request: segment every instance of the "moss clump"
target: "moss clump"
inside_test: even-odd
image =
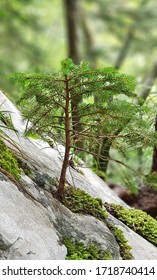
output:
[[[129,245],[127,240],[124,235],[123,231],[117,227],[109,223],[108,222],[108,226],[115,237],[120,248],[120,254],[123,260],[129,260],[133,259],[133,257],[131,251],[132,247]]]
[[[16,159],[13,153],[5,144],[0,137],[0,152],[1,150],[0,157],[0,166],[4,169],[10,173],[17,179],[21,178],[20,177],[20,172],[18,164]]]
[[[100,198],[94,198],[84,191],[77,188],[69,187],[69,186],[65,188],[64,196],[61,198],[61,202],[68,208],[73,212],[77,213],[88,214],[93,216],[101,220],[106,220],[107,216],[107,211],[102,209],[102,204],[103,204]]]
[[[97,169],[93,170],[96,174],[98,176],[103,180],[106,181],[106,173],[100,170],[95,170]]]
[[[103,204],[101,199],[99,198],[94,198],[84,191],[77,188],[69,187],[71,186],[66,186],[64,193],[64,195],[61,199],[61,202],[68,208],[73,212],[78,213],[91,215],[105,222],[114,235],[120,248],[120,253],[123,259],[126,260],[132,259],[131,249],[132,249],[128,244],[128,242],[123,233],[122,230],[106,221],[107,216],[107,212],[102,208]],[[84,247],[80,247],[83,249],[76,248],[79,243],[74,244],[71,240],[67,239],[66,244],[64,243],[70,252],[70,254],[68,250],[68,254],[67,258],[70,259],[84,259],[81,254]],[[108,255],[109,258],[105,258],[107,259],[111,259],[111,255]],[[103,259],[100,256],[96,259]],[[85,246],[84,244],[81,246]],[[91,246],[90,249],[92,248]]]
[[[132,208],[130,209],[126,209],[123,207],[119,205],[112,204],[112,206],[114,209],[116,217],[123,222],[129,227],[146,239],[150,242],[156,246],[157,246],[157,221],[149,215],[146,213],[144,211]]]
[[[78,240],[72,241],[72,240],[68,238],[64,238],[63,241],[64,244],[67,248],[67,254],[66,259],[69,260],[112,260],[112,256],[110,252],[106,252],[102,250],[98,244],[94,242],[88,246],[84,246],[86,245],[82,242],[76,241]]]
[[[31,138],[35,140],[41,139],[41,137],[36,133],[32,130],[30,129],[31,130],[27,130],[24,134],[25,136]]]

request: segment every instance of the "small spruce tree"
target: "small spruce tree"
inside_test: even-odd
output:
[[[79,65],[73,64],[72,60],[68,58],[61,62],[61,69],[58,73],[48,74],[18,74],[14,75],[14,79],[18,81],[22,86],[23,90],[23,94],[21,100],[21,105],[24,116],[32,123],[31,130],[35,130],[39,134],[45,134],[53,138],[54,141],[61,142],[65,147],[65,152],[59,182],[59,186],[57,192],[57,197],[63,196],[66,177],[66,173],[69,163],[71,151],[80,151],[89,153],[96,157],[98,154],[95,149],[104,137],[104,135],[111,141],[115,141],[116,129],[121,131],[127,122],[139,113],[139,106],[134,103],[130,102],[130,98],[135,99],[136,97],[134,92],[135,84],[134,78],[120,73],[114,68],[110,67],[102,69],[94,70],[89,67],[88,63],[84,62]],[[81,123],[82,131],[77,131],[77,126],[75,117],[75,104],[72,103],[75,95],[81,96],[79,106],[77,103],[77,115],[79,110],[79,122]],[[82,140],[83,148],[78,148],[77,142]],[[130,132],[126,131],[125,136],[128,141]],[[128,96],[128,101],[121,97]],[[120,139],[123,137],[121,134]],[[117,146],[119,145],[117,141]]]

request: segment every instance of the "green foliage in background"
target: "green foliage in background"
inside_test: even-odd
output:
[[[41,69],[53,68],[53,61],[49,65],[50,57],[50,48],[48,40],[50,38],[49,33],[51,28],[55,28],[57,23],[51,26],[51,16],[55,21],[55,16],[50,13],[51,9],[51,4],[49,0],[45,0],[44,3],[40,2],[40,5],[36,0],[20,1],[16,0],[12,1],[6,0],[0,2],[0,45],[1,43],[0,62],[1,66],[0,71],[0,88],[4,90],[14,102],[19,98],[19,93],[16,88],[12,81],[9,81],[7,77],[13,72],[26,71],[41,71]],[[53,0],[53,11],[56,11],[56,4]],[[51,51],[53,49],[51,45]]]

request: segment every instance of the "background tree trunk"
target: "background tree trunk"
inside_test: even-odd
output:
[[[98,166],[100,170],[106,172],[108,163],[108,161],[106,160],[101,159],[104,158],[108,159],[109,157],[110,148],[112,143],[105,137],[104,137],[102,141],[101,146],[99,150],[100,158],[96,159],[98,160]],[[153,65],[151,70],[145,80],[143,90],[139,94],[145,101],[148,96],[150,92],[152,87],[154,84],[157,77],[157,63],[156,61]],[[157,171],[157,147],[154,147],[153,156],[152,166],[151,171]],[[139,157],[139,162],[141,162],[141,159],[143,152],[141,148],[138,149]],[[157,117],[156,115],[155,124],[155,131],[157,131]],[[120,132],[121,131],[117,131],[114,135],[118,135]]]
[[[140,94],[141,97],[145,99],[144,100],[147,98],[151,90],[151,89],[153,86],[157,77],[157,62],[155,62],[150,72],[145,80],[144,85],[144,87]],[[155,145],[153,152],[153,156],[152,163],[151,172],[157,171],[157,148]],[[155,118],[154,128],[157,133],[157,114]],[[141,154],[141,151],[139,151],[139,154]]]
[[[78,45],[79,47],[78,31],[79,11],[79,5],[78,0],[64,0],[65,9],[66,17],[67,28],[68,48],[68,57],[72,59],[75,64],[79,64],[80,63],[79,52]],[[79,110],[78,106],[81,101],[82,101],[82,97],[78,95],[74,94],[76,95],[71,94],[71,98],[72,100],[71,102],[73,130],[73,135],[75,136],[77,132],[81,133],[82,129],[82,125],[80,123]],[[83,148],[83,143],[80,141],[78,141],[77,136],[75,138],[74,136],[76,149],[77,151],[77,147],[82,148]]]
[[[152,163],[151,172],[157,171],[157,146],[155,146],[153,152],[153,156]],[[155,130],[157,133],[157,117],[156,115],[155,124]]]
[[[64,0],[65,12],[66,19],[67,33],[68,52],[68,57],[70,57],[73,61],[76,64],[80,63],[79,62],[78,39],[77,31],[78,13],[78,1],[76,0]]]

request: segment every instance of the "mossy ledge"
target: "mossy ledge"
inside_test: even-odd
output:
[[[107,223],[108,226],[111,231],[115,237],[116,240],[119,245],[120,249],[120,254],[123,260],[129,260],[133,259],[133,257],[131,251],[132,247],[129,245],[127,240],[124,235],[123,231],[116,226],[112,225],[111,223]]]
[[[107,211],[102,209],[103,204],[101,199],[99,198],[94,198],[84,191],[78,188],[74,188],[69,186],[66,186],[65,189],[64,194],[61,199],[61,202],[74,213],[88,214],[93,216],[99,219],[100,220],[106,220],[107,216]]]
[[[94,198],[84,191],[79,189],[80,188],[74,188],[70,186],[66,186],[63,197],[61,198],[61,202],[74,213],[88,214],[93,216],[102,221],[106,224],[113,234],[118,243],[120,248],[120,252],[122,259],[126,260],[128,259],[132,259],[131,249],[132,249],[129,245],[127,239],[126,239],[122,230],[108,222],[107,221],[107,214],[106,210],[103,209],[103,203],[101,199],[99,198]]]
[[[66,238],[63,238],[63,243],[66,247],[67,249],[67,253],[66,260],[111,260],[113,259],[111,254],[108,250],[108,252],[106,252],[103,250],[101,248],[98,244],[94,242],[89,245],[86,245],[82,242],[68,238],[64,237]]]
[[[17,162],[16,158],[13,153],[6,145],[0,137],[0,152],[1,150],[0,157],[0,165],[3,169],[7,171],[11,174],[18,180],[20,177],[20,169]]]
[[[112,210],[112,214],[125,224],[144,238],[150,242],[154,245],[157,246],[157,221],[145,212],[141,210],[132,208],[130,209],[126,209],[122,206],[115,204],[111,204],[110,207],[111,212]],[[109,207],[106,209],[109,210]]]

